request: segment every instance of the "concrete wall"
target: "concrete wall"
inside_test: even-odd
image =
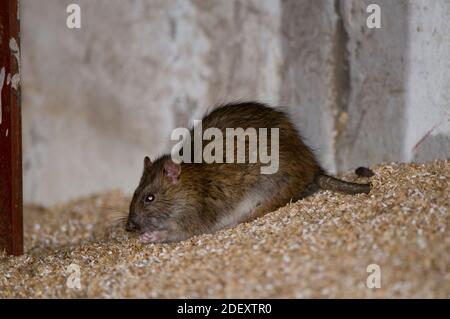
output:
[[[409,27],[408,33],[410,40],[408,54],[408,66],[406,83],[407,93],[407,103],[404,149],[404,160],[424,161],[436,158],[450,158],[450,1],[435,1],[431,3],[424,1],[414,1],[410,4]]]
[[[130,193],[138,181],[144,155],[157,155],[170,149],[170,132],[174,127],[185,126],[215,104],[241,99],[255,99],[287,107],[306,140],[316,151],[324,166],[333,172],[386,161],[421,161],[449,157],[450,115],[450,47],[449,0],[377,1],[382,11],[382,29],[366,28],[366,6],[373,1],[341,0],[236,0],[232,1],[176,0],[77,0],[21,0],[24,163],[24,195],[26,201],[49,204],[116,187]],[[66,28],[66,5],[78,2],[82,11],[82,26],[79,31]]]

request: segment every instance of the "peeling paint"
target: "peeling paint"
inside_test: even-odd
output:
[[[20,76],[17,72],[16,75],[15,73],[11,79],[11,84],[12,88],[16,89],[16,91],[18,87],[20,82]]]
[[[13,54],[16,59],[18,67],[18,72],[12,76],[11,81],[12,88],[13,88],[17,90],[19,86],[20,82],[20,56],[19,47],[15,38],[11,38],[9,42],[9,47]]]
[[[5,136],[7,137],[9,133],[9,129],[6,129],[6,133]]]
[[[2,124],[2,104],[1,97],[4,84],[5,74],[5,67],[2,67],[0,71],[0,124]]]
[[[6,84],[9,85],[11,81],[11,75],[9,72],[7,76],[7,80]]]

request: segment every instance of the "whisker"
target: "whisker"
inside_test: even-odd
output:
[[[120,218],[116,219],[112,219],[107,221],[107,225],[110,226],[125,225],[126,221],[126,218]]]
[[[120,216],[110,216],[110,218],[108,219],[115,220],[125,220],[129,217],[127,215],[124,215]]]
[[[110,220],[106,221],[107,224],[112,225],[125,224],[126,222],[126,220],[124,219],[118,219],[116,220]]]
[[[98,205],[97,208],[105,210],[109,210],[113,211],[118,210],[125,210],[127,209],[122,206],[118,206],[102,205]]]
[[[109,212],[107,212],[106,219],[106,226],[109,227],[114,227],[120,225],[124,226],[125,225],[128,218],[128,211],[124,209],[123,210],[117,207],[110,207],[102,206],[101,209],[109,210]]]
[[[128,214],[128,212],[124,211],[112,211],[111,213],[110,211],[110,216],[113,217],[126,217]]]

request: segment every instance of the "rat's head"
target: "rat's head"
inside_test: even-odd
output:
[[[181,165],[175,163],[168,157],[163,157],[152,163],[149,157],[145,157],[143,174],[139,184],[134,193],[130,206],[128,220],[126,226],[127,231],[140,232],[142,241],[163,241],[170,240],[169,235],[177,232],[178,225],[176,216],[178,212],[174,208],[178,186],[179,178],[181,171]]]

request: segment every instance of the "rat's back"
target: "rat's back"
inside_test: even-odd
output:
[[[211,128],[221,130],[223,153],[220,162],[185,165],[185,169],[197,171],[202,180],[201,185],[208,185],[202,189],[204,193],[200,195],[205,203],[205,211],[213,210],[217,215],[214,230],[233,225],[246,220],[250,220],[285,205],[290,201],[295,201],[307,195],[316,175],[322,171],[310,149],[306,146],[286,113],[262,104],[254,102],[225,104],[203,117],[201,124],[203,133]],[[243,143],[245,151],[243,161],[238,162],[238,151],[239,143]],[[252,161],[250,143],[255,143],[249,136],[251,130],[256,134],[256,144],[253,149],[254,156]],[[227,148],[227,144],[232,136],[234,142],[232,146]],[[192,149],[194,154],[194,135],[192,130]],[[233,156],[227,160],[227,154],[231,151]],[[203,141],[203,151],[209,141]],[[215,199],[223,197],[223,202]]]
[[[247,221],[277,209],[291,201],[295,201],[312,193],[319,187],[349,194],[366,193],[370,192],[370,185],[345,182],[324,174],[310,149],[306,146],[286,113],[259,103],[249,102],[229,104],[218,108],[205,116],[201,122],[201,131],[198,125],[191,130],[191,138],[184,141],[183,155],[190,155],[191,160],[178,163],[168,153],[152,162],[147,156],[144,160],[144,173],[131,201],[127,229],[131,231],[141,231],[143,242],[179,241],[206,232],[211,232]]]

